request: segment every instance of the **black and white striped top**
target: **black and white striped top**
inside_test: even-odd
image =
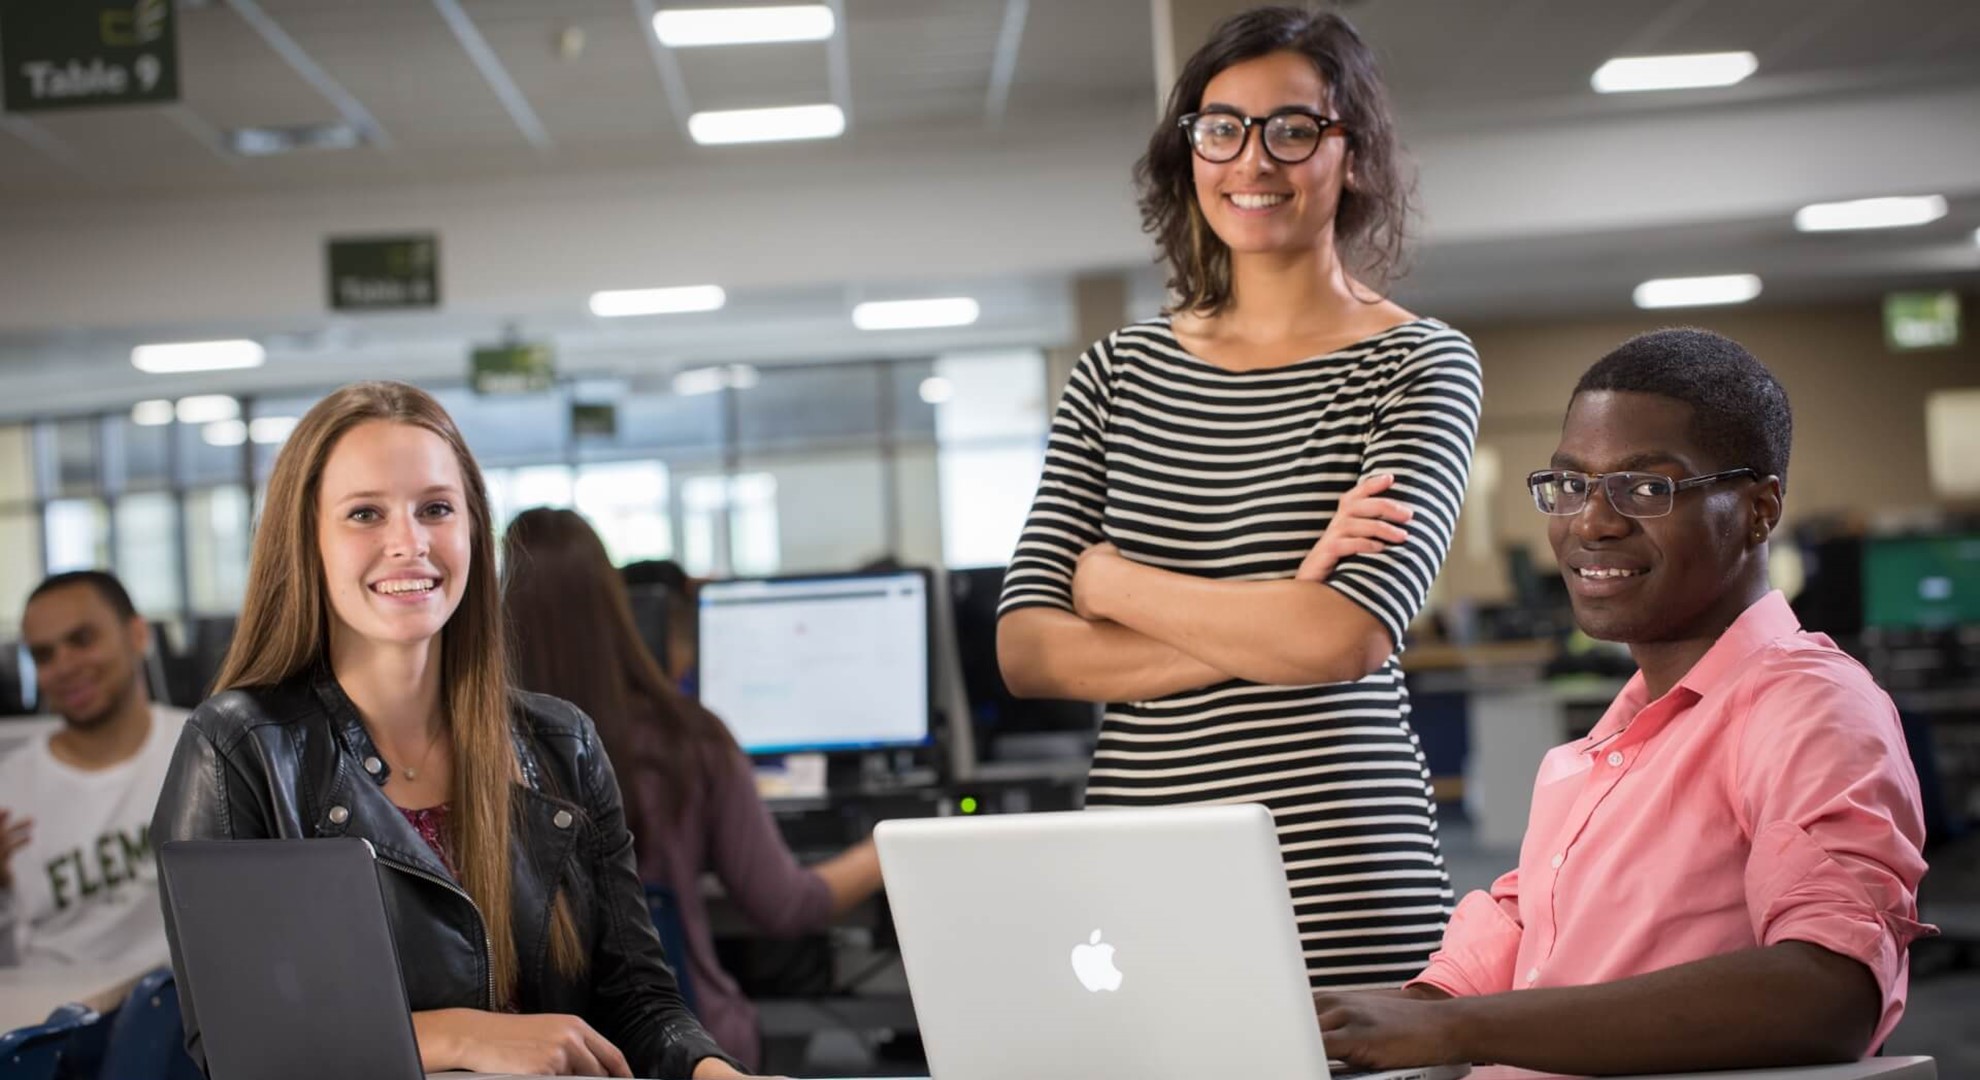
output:
[[[1081,355],[1055,413],[1040,487],[1006,578],[1000,612],[1041,605],[1071,610],[1071,579],[1078,554],[1104,538],[1136,561],[1199,576],[1237,580],[1289,579],[1326,527],[1340,497],[1365,476],[1389,471],[1398,477],[1388,496],[1415,508],[1407,540],[1381,553],[1345,558],[1325,582],[1372,613],[1400,644],[1449,547],[1468,476],[1480,409],[1482,372],[1467,337],[1436,320],[1415,320],[1323,356],[1265,370],[1232,372],[1199,359],[1181,347],[1164,318],[1120,329]],[[1440,938],[1453,898],[1438,845],[1427,765],[1408,720],[1409,704],[1394,657],[1358,683],[1270,687],[1241,680],[1107,708],[1086,791],[1089,807],[1261,802],[1275,814],[1311,979],[1316,988],[1395,986],[1422,969]]]

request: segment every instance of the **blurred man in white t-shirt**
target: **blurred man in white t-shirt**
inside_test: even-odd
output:
[[[64,725],[0,758],[0,965],[128,964],[133,972],[168,961],[148,826],[186,711],[152,704],[144,677],[144,658],[151,644],[149,628],[116,577],[98,570],[50,576],[31,594],[22,619],[22,634],[34,663],[42,708],[60,716]]]

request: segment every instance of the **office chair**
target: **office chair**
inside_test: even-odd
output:
[[[99,1075],[104,1080],[139,1078],[146,1080],[204,1080],[202,1072],[184,1050],[184,1035],[179,1001],[172,970],[168,966],[146,974],[136,983],[110,1021],[110,1029]]]
[[[101,1015],[84,1005],[67,1004],[58,1007],[41,1023],[0,1034],[0,1068],[10,1080],[55,1080],[72,1051],[72,1043],[90,1029],[101,1025]]]

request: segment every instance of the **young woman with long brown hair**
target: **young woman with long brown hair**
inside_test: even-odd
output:
[[[480,472],[453,422],[433,398],[408,384],[379,382],[348,385],[317,403],[300,422],[277,458],[252,553],[246,603],[215,693],[188,721],[153,822],[153,840],[358,836],[376,848],[424,1069],[571,1075],[705,1077],[740,1075],[685,1007],[649,920],[613,773],[591,722],[568,702],[517,692],[509,681],[488,500]],[[199,1058],[199,1021],[186,1009],[187,1047]]]
[[[1425,761],[1411,728],[1398,653],[1446,553],[1465,488],[1480,410],[1480,364],[1468,339],[1440,321],[1415,316],[1382,296],[1405,234],[1409,187],[1374,53],[1337,13],[1280,5],[1233,16],[1185,64],[1137,171],[1144,226],[1157,237],[1172,276],[1169,313],[1113,332],[1081,356],[1057,409],[1038,495],[1005,581],[998,646],[1003,675],[1016,693],[1109,702],[1089,777],[1087,804],[1121,807],[1258,801],[1275,813],[1311,980],[1316,988],[1396,986],[1421,969],[1439,940],[1451,903]]]
[[[755,787],[751,765],[719,718],[675,690],[638,636],[625,586],[596,533],[579,514],[541,507],[519,514],[506,532],[504,603],[514,638],[518,686],[572,701],[593,718],[621,778],[642,876],[676,892],[688,942],[686,964],[692,975],[700,1019],[726,1050],[753,1069],[761,1058],[756,1011],[717,960],[708,915],[698,886],[702,872],[714,871],[732,900],[764,931],[785,937],[823,929],[832,918],[875,893],[882,882],[876,851],[869,840],[807,870],[793,858]]]

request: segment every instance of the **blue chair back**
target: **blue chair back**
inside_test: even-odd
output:
[[[41,1023],[0,1034],[0,1072],[9,1080],[53,1080],[61,1073],[73,1041],[101,1021],[101,1017],[93,1010],[78,1003],[58,1007]]]
[[[689,1009],[698,1013],[696,998],[690,970],[688,938],[676,895],[669,886],[649,883],[645,886],[649,913],[674,973],[682,998]]]
[[[203,1080],[202,1073],[185,1051],[180,1005],[172,970],[168,967],[149,972],[136,983],[112,1019],[99,1075],[102,1080]]]

